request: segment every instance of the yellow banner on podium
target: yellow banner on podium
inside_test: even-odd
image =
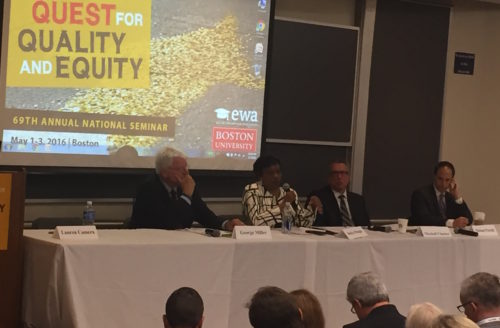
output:
[[[0,250],[7,250],[8,246],[9,223],[10,215],[10,207],[12,179],[12,175],[5,173],[0,173]]]

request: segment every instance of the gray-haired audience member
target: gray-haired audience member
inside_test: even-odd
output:
[[[433,304],[428,302],[423,303],[415,304],[411,306],[407,316],[406,321],[405,328],[426,328],[430,327],[433,321],[441,314],[442,314],[442,310]]]
[[[169,297],[166,302],[165,309],[165,314],[163,318],[165,328],[201,328],[203,323],[203,317],[204,307],[202,299],[198,292],[192,288],[188,287],[183,287],[174,291]]]
[[[292,295],[280,288],[276,287],[262,287],[254,294],[248,306],[249,308],[249,318],[251,325],[255,328],[304,328],[301,312],[298,307],[295,299]]]
[[[456,308],[465,313],[469,319],[477,323],[479,327],[486,328],[500,328],[500,281],[498,276],[496,275],[484,272],[479,272],[465,279],[462,283],[460,293],[460,300],[462,304]]]
[[[442,314],[437,317],[429,328],[478,328],[479,326],[472,321],[466,317],[462,315],[452,315]]]
[[[351,312],[356,313],[359,319],[358,321],[342,326],[345,328],[361,328],[365,327],[376,328],[404,328],[405,324],[405,317],[400,314],[395,306],[389,303],[389,298],[387,290],[385,286],[377,275],[371,272],[365,272],[355,276],[349,281],[347,289],[347,301],[352,304]]]
[[[298,289],[289,293],[297,300],[297,305],[302,312],[303,321],[305,328],[325,328],[325,321],[321,305],[318,299],[314,294],[309,291],[305,289]]]

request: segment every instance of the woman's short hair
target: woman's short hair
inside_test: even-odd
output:
[[[406,321],[405,328],[426,328],[430,327],[435,318],[442,314],[442,310],[433,304],[428,302],[423,303],[415,304],[410,307]]]
[[[263,170],[274,165],[280,165],[280,160],[277,158],[271,155],[264,155],[262,156],[261,156],[254,162],[253,167],[253,172],[259,179],[262,175]]]

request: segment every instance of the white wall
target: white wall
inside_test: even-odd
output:
[[[500,5],[466,0],[457,0],[453,8],[450,23],[450,27],[444,101],[441,151],[440,158],[454,163],[457,170],[457,181],[464,197],[472,211],[479,210],[486,212],[487,222],[500,224],[500,154],[497,146],[500,139]],[[453,74],[454,52],[475,53],[474,75]]]

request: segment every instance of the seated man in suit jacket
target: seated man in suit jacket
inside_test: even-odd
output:
[[[310,194],[319,197],[322,205],[322,211],[319,210],[314,223],[315,226],[366,226],[370,225],[370,220],[363,196],[352,192],[347,191],[347,187],[350,181],[349,168],[345,161],[336,160],[330,163],[329,168],[328,185],[319,190],[315,191]]]
[[[224,221],[216,216],[207,206],[199,195],[195,182],[189,173],[186,160],[183,154],[171,148],[166,147],[156,155],[156,174],[140,187],[135,200],[130,224],[131,228],[179,229],[190,227],[195,220],[204,226],[210,228],[232,230],[235,225],[244,225],[238,218]]]
[[[377,275],[371,272],[365,272],[355,276],[349,281],[347,289],[347,299],[352,306],[350,310],[358,316],[359,320],[343,326],[343,328],[399,328],[404,328],[406,318],[398,312],[397,307],[389,303],[389,298],[387,290],[385,286]]]
[[[460,228],[472,223],[472,215],[467,205],[459,193],[457,184],[454,179],[455,173],[455,169],[451,162],[443,161],[437,164],[434,169],[434,183],[414,191],[411,198],[411,212],[410,225],[431,226],[444,226]]]

